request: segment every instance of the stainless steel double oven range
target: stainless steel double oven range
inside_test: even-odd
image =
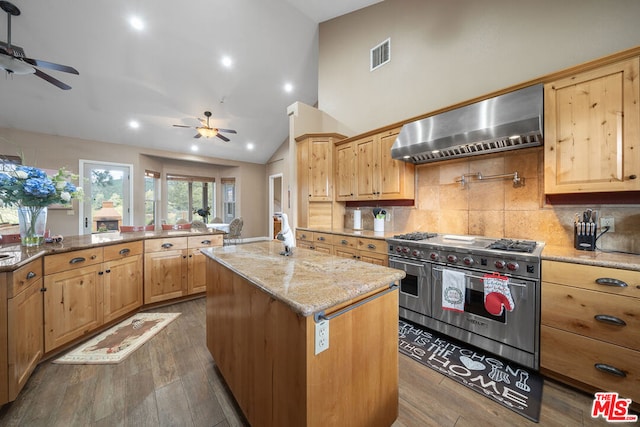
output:
[[[400,317],[404,318],[535,370],[539,369],[540,274],[540,257],[544,244],[540,242],[416,232],[398,235],[388,240],[389,266],[407,272],[400,286]],[[509,293],[510,302],[505,298],[501,312],[486,307],[485,296],[490,277],[501,277],[502,294]],[[459,279],[459,292],[464,294],[457,310],[451,310],[443,299],[443,282],[449,281],[452,274]],[[446,270],[447,278],[443,279]]]

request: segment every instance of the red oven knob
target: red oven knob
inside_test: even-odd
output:
[[[406,254],[409,253],[409,248],[405,247],[402,249],[402,252]]]
[[[463,262],[464,260],[464,264],[470,266],[474,264],[474,259],[471,257],[464,257]]]
[[[510,271],[514,271],[518,269],[519,268],[519,264],[516,262],[509,262],[507,263],[507,267]]]
[[[412,256],[417,257],[418,257],[419,253],[419,251],[415,250],[412,251]]]
[[[437,253],[433,252],[431,254],[430,252],[429,258],[434,261],[437,261],[439,259],[439,255]]]
[[[397,248],[396,246],[396,252],[400,253],[401,251],[402,253],[402,248],[398,246]]]
[[[447,261],[451,263],[456,263],[458,259],[456,255],[450,254],[447,257]]]
[[[495,267],[499,269],[504,269],[506,264],[504,261],[498,260],[499,261],[495,261]]]

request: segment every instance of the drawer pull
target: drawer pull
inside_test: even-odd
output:
[[[369,244],[367,245],[368,249],[376,249],[376,245],[372,244]]]
[[[204,240],[200,242],[202,243],[200,244],[209,245],[211,244],[211,240]]]
[[[306,234],[301,234],[301,237],[299,238],[303,239],[307,239],[307,238]]]
[[[626,322],[623,320],[617,317],[609,315],[601,314],[599,314],[594,316],[595,320],[599,321],[600,322],[609,324],[617,326],[626,326]]]
[[[33,278],[36,277],[36,273],[32,272],[34,271],[29,271],[26,276],[27,281],[28,280]]]
[[[129,253],[131,249],[125,248],[119,251],[120,256],[121,255],[125,255]]]
[[[161,247],[167,249],[173,247],[173,244],[171,243],[165,243],[161,245]]]
[[[629,285],[623,281],[617,279],[611,278],[599,278],[594,281],[598,284],[608,286],[622,287],[626,287]]]
[[[71,264],[73,264],[80,263],[85,261],[87,260],[83,257],[77,257],[72,259],[68,262]]]
[[[325,239],[325,238],[321,236],[316,240],[320,241],[324,241]]]
[[[343,239],[340,243],[343,245],[347,245],[348,243],[348,241]]]
[[[606,373],[621,377],[626,377],[626,373],[619,369],[613,366],[607,364],[597,363],[593,366],[600,371]]]

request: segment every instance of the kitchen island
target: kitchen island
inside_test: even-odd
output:
[[[216,364],[249,422],[252,426],[390,426],[398,416],[398,292],[395,286],[405,273],[401,271],[297,248],[291,257],[281,256],[282,244],[278,242],[261,242],[202,250],[207,256],[207,344]],[[329,327],[318,340],[328,340],[328,348],[316,354],[316,322],[328,318]]]

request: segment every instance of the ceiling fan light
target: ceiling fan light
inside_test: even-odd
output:
[[[0,68],[17,75],[35,74],[35,68],[29,65],[22,61],[0,53]]]
[[[200,135],[204,137],[209,138],[213,137],[217,135],[217,129],[214,128],[200,127],[196,129]]]

